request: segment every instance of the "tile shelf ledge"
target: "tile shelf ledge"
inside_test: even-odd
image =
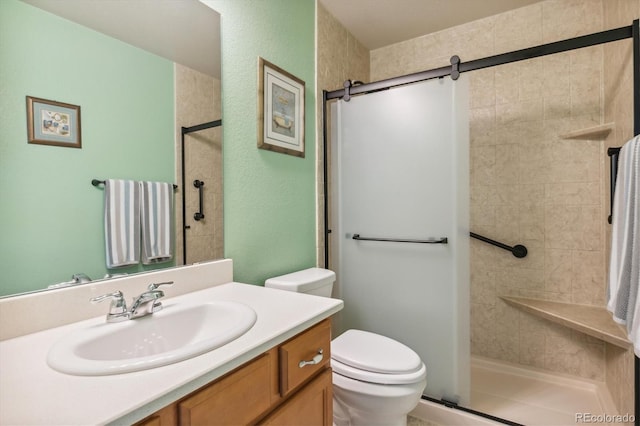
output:
[[[608,123],[596,126],[578,130],[567,133],[560,136],[563,139],[572,139],[595,140],[604,140],[615,127],[615,123],[611,122],[612,123]]]
[[[611,315],[605,308],[535,299],[501,296],[504,301],[513,306],[535,315],[615,345],[625,349],[631,348],[631,343],[627,338],[623,327],[613,321]]]

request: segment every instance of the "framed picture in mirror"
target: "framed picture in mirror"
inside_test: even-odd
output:
[[[305,157],[304,135],[305,120],[305,82],[273,64],[259,57],[258,66],[258,148],[274,151],[300,157]]]
[[[26,97],[27,113],[27,123],[28,143],[33,144],[51,145],[74,148],[81,148],[81,123],[80,106],[28,96]]]

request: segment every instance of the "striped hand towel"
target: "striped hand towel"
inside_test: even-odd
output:
[[[138,182],[129,180],[106,179],[105,184],[105,191],[104,220],[105,226],[106,260],[107,268],[115,268],[139,263],[140,259],[140,188]]]
[[[172,230],[173,218],[173,185],[170,183],[158,182],[140,182],[142,197],[141,215],[142,237],[142,264],[160,263],[172,260],[173,256],[173,234]]]

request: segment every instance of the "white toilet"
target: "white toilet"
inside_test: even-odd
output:
[[[348,330],[333,340],[331,346],[331,366],[333,370],[334,422],[336,426],[378,425],[393,426],[406,425],[406,416],[418,403],[426,384],[426,368],[418,355],[410,348],[388,337],[360,330]],[[269,279],[265,282],[265,287],[330,297],[336,273],[327,269],[312,268]]]

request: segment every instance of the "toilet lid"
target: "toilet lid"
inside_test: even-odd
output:
[[[331,346],[332,358],[342,364],[357,369],[375,373],[404,375],[418,372],[424,366],[419,356],[413,350],[401,343],[387,337],[373,333],[360,330],[349,330],[332,341]]]
[[[364,382],[388,385],[405,385],[416,384],[426,380],[426,367],[422,362],[419,369],[413,372],[402,374],[393,374],[379,373],[358,369],[342,363],[334,358],[331,358],[331,365],[333,372],[342,376]]]

